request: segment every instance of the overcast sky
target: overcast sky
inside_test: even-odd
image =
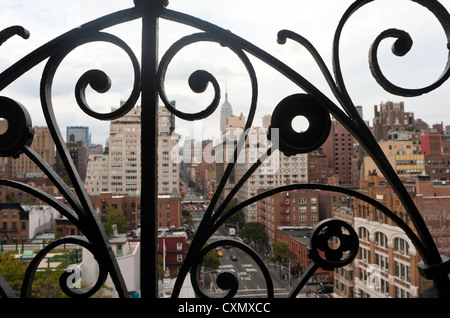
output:
[[[403,29],[410,34],[414,42],[412,50],[404,57],[396,57],[390,50],[393,41],[389,38],[380,45],[379,56],[381,66],[387,78],[397,85],[406,88],[418,88],[432,84],[444,70],[448,55],[445,34],[435,17],[424,7],[406,0],[377,0],[357,11],[346,24],[341,39],[341,63],[344,80],[354,104],[363,106],[364,119],[372,122],[373,106],[388,101],[404,101],[406,110],[414,112],[416,118],[421,118],[431,125],[440,122],[450,125],[450,90],[448,81],[433,92],[420,97],[408,98],[393,95],[385,91],[376,83],[369,70],[368,53],[371,44],[382,31],[391,28]],[[330,99],[335,100],[318,67],[305,49],[291,40],[281,46],[276,40],[278,31],[288,29],[305,37],[314,45],[332,72],[332,45],[335,29],[343,14],[353,1],[345,0],[279,0],[170,0],[169,9],[187,13],[211,22],[230,31],[263,49],[291,67],[324,92]],[[53,101],[57,114],[58,123],[64,137],[67,125],[89,126],[92,134],[92,142],[104,144],[109,132],[109,122],[100,122],[85,115],[76,104],[73,92],[77,80],[87,70],[98,68],[105,71],[111,78],[112,84],[111,90],[104,94],[93,93],[88,95],[90,106],[100,112],[107,112],[129,96],[133,77],[130,61],[120,49],[111,45],[90,44],[80,47],[69,54],[57,71],[53,88]],[[29,40],[14,36],[0,47],[0,72],[25,55],[61,34],[77,26],[110,13],[133,6],[133,0],[63,0],[7,0],[2,2],[0,13],[0,29],[19,24],[31,32]],[[180,52],[169,66],[166,84],[169,100],[175,100],[178,108],[188,112],[199,111],[208,105],[212,98],[212,86],[203,94],[192,93],[187,84],[188,76],[197,69],[205,69],[215,76],[221,87],[223,104],[226,89],[235,115],[248,113],[251,95],[249,77],[238,57],[219,45],[210,43],[191,45]],[[271,113],[278,102],[288,95],[302,92],[299,88],[265,64],[250,56],[257,74],[259,89],[257,115],[253,125],[261,125],[261,116]],[[6,88],[1,94],[17,100],[29,110],[34,125],[45,125],[39,99],[39,83],[45,61]],[[178,38],[198,31],[179,24],[160,20],[160,57]],[[176,124],[180,132],[185,133],[190,129],[192,138],[211,138],[219,125],[220,106],[211,117],[196,124],[197,134],[192,133],[193,124],[177,119]],[[140,60],[140,21],[134,21],[106,30],[124,39]],[[440,1],[450,10],[450,0]]]

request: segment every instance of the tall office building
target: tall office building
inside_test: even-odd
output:
[[[237,202],[243,202],[257,195],[258,190],[270,189],[292,183],[303,183],[308,181],[308,157],[306,153],[288,157],[276,150],[264,162],[259,168],[255,170],[247,181],[242,186],[236,195]],[[255,127],[244,132],[248,135],[245,144],[242,148],[232,172],[225,185],[222,198],[223,199],[239,181],[252,166],[271,146],[271,141],[267,137],[267,130],[270,123],[270,115],[266,115],[264,121],[264,127]],[[219,183],[228,164],[233,158],[234,150],[244,131],[245,121],[236,117],[231,116],[227,122],[222,144],[217,145],[215,149],[216,160],[216,179]],[[258,218],[257,203],[252,203],[241,210],[244,212],[246,222],[257,222]]]
[[[67,126],[66,131],[66,143],[73,142],[83,141],[87,146],[88,148],[91,144],[91,136],[89,132],[89,127],[83,126]]]
[[[71,158],[77,170],[81,180],[84,182],[86,175],[87,166],[88,150],[86,144],[82,141],[78,141],[76,142],[71,142],[67,144],[68,151]],[[64,178],[67,174],[66,169],[62,161],[60,154],[56,151],[56,159],[55,163],[54,168],[57,174]]]
[[[360,105],[356,106],[355,107],[360,117],[363,119],[363,107]]]
[[[226,91],[225,96],[225,102],[222,104],[221,108],[220,119],[220,129],[223,134],[226,130],[227,122],[227,118],[233,115],[232,107],[228,100],[228,94]]]
[[[374,107],[374,117],[373,119],[374,135],[377,141],[384,140],[388,140],[388,136],[390,131],[412,131],[414,127],[415,123],[414,117],[414,113],[410,112],[405,112],[404,106],[404,102],[395,103],[390,101],[380,104],[380,110],[376,104]]]
[[[110,128],[109,147],[109,153],[100,155],[89,155],[88,168],[85,185],[89,194],[94,195],[98,195],[102,192],[109,192],[139,196],[141,189],[141,107],[135,107],[124,116],[111,122]],[[173,115],[164,107],[159,107],[159,115],[158,146],[157,153],[159,154],[158,161],[158,193],[168,195],[179,194],[179,160],[173,156],[178,154],[176,151],[172,154],[173,149],[179,149],[176,146],[179,140],[179,135],[173,133],[174,127],[174,120]]]

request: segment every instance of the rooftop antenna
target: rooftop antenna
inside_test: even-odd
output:
[[[225,102],[228,102],[228,96],[227,83],[226,83],[225,98]]]

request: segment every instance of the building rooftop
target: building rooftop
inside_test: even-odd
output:
[[[300,243],[304,245],[308,245],[310,242],[310,235],[312,231],[312,227],[292,227],[286,226],[288,227],[278,227],[278,229],[287,235],[288,235]]]

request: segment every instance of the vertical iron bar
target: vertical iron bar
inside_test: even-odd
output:
[[[141,293],[143,298],[158,298],[157,264],[157,177],[157,150],[158,142],[157,138],[158,122],[158,96],[156,82],[156,76],[158,64],[158,24],[159,0],[142,0],[136,1],[142,11],[142,63],[141,86],[141,181],[141,267],[140,271],[141,275]]]

